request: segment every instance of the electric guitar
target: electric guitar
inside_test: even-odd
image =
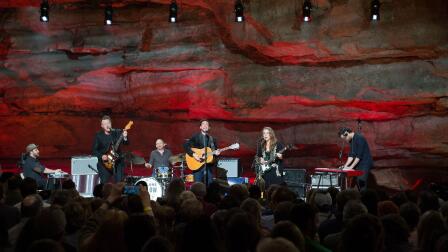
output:
[[[117,151],[124,137],[122,133],[119,138],[115,144],[111,143],[108,150],[104,155],[108,156],[107,157],[107,160],[102,160],[103,164],[103,166],[107,169],[111,170],[114,168],[115,164],[115,163],[118,159],[120,157]],[[124,131],[130,130],[133,124],[133,121],[129,121],[127,125],[125,126]]]
[[[275,159],[277,158],[276,154],[282,154],[287,150],[295,148],[293,145],[289,144],[290,145],[287,145],[279,151],[274,154],[274,159],[272,160],[268,160],[267,163],[264,164],[258,163],[258,168],[259,174],[260,176],[272,169],[274,165]]]
[[[198,148],[191,148],[192,152],[194,153],[200,157],[200,161],[196,160],[194,157],[187,154],[185,155],[187,166],[190,170],[195,171],[202,167],[205,163],[212,163],[214,159],[214,155],[215,155],[217,151],[222,152],[230,149],[235,150],[239,149],[239,143],[235,143],[227,147],[220,149],[214,151],[209,147],[206,148],[207,154],[207,160],[203,159],[205,158],[205,148],[200,149]]]

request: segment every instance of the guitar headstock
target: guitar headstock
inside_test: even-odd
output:
[[[294,150],[299,149],[293,144],[287,144],[284,148],[284,150]]]
[[[124,130],[126,130],[126,131],[130,129],[131,129],[132,125],[133,125],[133,121],[129,121],[125,127],[124,126]]]
[[[231,145],[227,148],[234,150],[238,150],[240,147],[239,143],[235,143]]]

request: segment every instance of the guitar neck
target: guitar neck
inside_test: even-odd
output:
[[[284,148],[278,152],[277,153],[281,154],[287,150],[289,148]]]
[[[115,144],[114,145],[114,150],[116,151],[120,145],[123,140],[124,137],[122,133],[119,138]]]
[[[221,152],[225,151],[230,149],[230,145],[229,147],[227,147],[219,149],[217,149]],[[215,149],[215,151],[216,151],[216,150]]]

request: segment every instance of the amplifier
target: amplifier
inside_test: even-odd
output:
[[[237,158],[220,158],[217,163],[217,167],[219,167],[225,169],[227,172],[227,177],[239,177],[240,175],[239,163],[239,159]]]
[[[97,169],[97,165],[98,161],[97,157],[91,156],[73,156],[71,159],[71,174],[74,175],[93,175],[98,173]]]
[[[340,182],[339,184],[340,178],[340,174],[331,174],[319,173],[315,173],[315,174],[311,176],[311,187],[314,188],[326,189],[330,187],[333,187],[340,188]]]
[[[72,179],[76,186],[76,190],[79,192],[81,196],[86,197],[93,197],[93,191],[96,185],[99,184],[99,176],[96,174],[93,174],[89,175],[72,175]]]
[[[298,169],[286,168],[288,169],[284,169],[284,174],[283,178],[287,185],[300,185],[300,186],[306,183],[306,170],[304,169]]]

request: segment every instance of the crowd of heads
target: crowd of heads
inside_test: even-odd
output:
[[[59,190],[38,192],[35,180],[17,176],[3,174],[0,183],[0,248],[4,251],[84,251],[88,252],[107,251],[168,251],[176,252],[191,251],[230,251],[234,252],[267,251],[323,251],[360,252],[400,251],[433,252],[448,251],[448,204],[443,196],[434,190],[408,191],[389,193],[373,190],[360,192],[353,190],[340,191],[335,188],[309,190],[303,200],[285,185],[273,185],[263,194],[257,185],[236,184],[229,187],[214,182],[207,187],[199,182],[187,187],[181,179],[175,179],[168,185],[165,199],[149,199],[149,195],[142,185],[139,195],[122,195],[123,184],[96,185],[93,198],[80,197],[72,180],[65,181]]]

